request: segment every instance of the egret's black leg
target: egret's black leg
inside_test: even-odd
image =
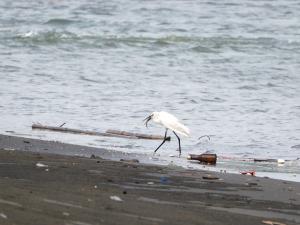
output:
[[[166,129],[164,139],[162,143],[157,147],[153,154],[154,155],[159,148],[164,144],[166,140],[167,134],[168,129]]]
[[[181,145],[179,136],[173,131],[173,132],[177,138],[178,139],[179,147],[179,158],[181,155]]]

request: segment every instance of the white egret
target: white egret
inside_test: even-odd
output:
[[[164,139],[162,143],[158,146],[154,152],[154,155],[158,149],[165,143],[167,135],[168,129],[172,130],[176,137],[177,137],[179,145],[179,157],[181,154],[181,148],[180,139],[178,135],[176,134],[178,133],[182,135],[187,137],[190,135],[190,131],[189,130],[186,126],[179,122],[179,121],[176,117],[171,114],[167,112],[162,111],[160,112],[153,112],[151,115],[144,119],[146,127],[147,127],[147,123],[152,119],[154,122],[159,124],[165,127],[166,129]]]

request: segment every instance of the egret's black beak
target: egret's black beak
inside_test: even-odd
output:
[[[151,114],[150,116],[149,116],[142,121],[146,121],[145,122],[146,128],[148,123],[152,118]]]

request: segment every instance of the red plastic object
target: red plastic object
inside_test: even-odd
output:
[[[255,172],[256,173],[253,169],[253,171],[241,171],[240,174],[244,175],[248,175],[255,176]]]

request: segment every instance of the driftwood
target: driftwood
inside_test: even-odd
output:
[[[140,139],[159,140],[157,139],[163,140],[164,138],[163,136],[155,135],[151,135],[134,133],[122,131],[112,130],[108,130],[105,132],[101,132],[91,131],[76,129],[67,128],[60,126],[59,127],[53,126],[47,126],[39,124],[33,124],[31,129],[51,130],[51,131],[62,132],[77,134],[92,135],[99,136],[116,137],[134,139]],[[170,140],[170,137],[167,137],[167,140]]]
[[[152,135],[136,133],[128,132],[125,131],[113,130],[110,129],[106,131],[106,133],[111,134],[125,136],[131,137],[132,136],[142,139],[153,139],[160,140],[164,139],[164,137],[160,135]],[[171,137],[167,137],[166,140],[169,141],[170,141]]]

